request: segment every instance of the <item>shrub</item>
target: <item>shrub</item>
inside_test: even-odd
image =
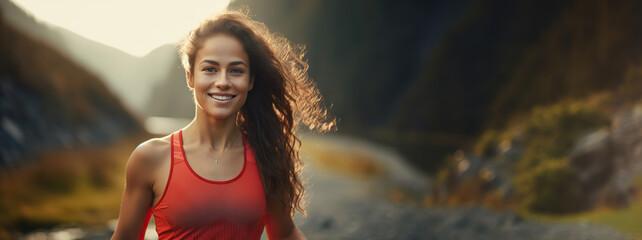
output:
[[[526,147],[522,159],[518,165],[519,171],[524,171],[537,166],[544,159],[565,157],[578,139],[584,134],[591,130],[610,125],[610,121],[607,114],[590,104],[577,101],[579,102],[571,102],[561,103],[546,107],[537,107],[531,113],[525,129]]]
[[[561,214],[571,212],[576,210],[575,206],[579,196],[579,190],[576,183],[574,175],[569,167],[565,158],[558,159],[549,159],[543,160],[535,167],[529,171],[522,171],[515,176],[514,182],[516,191],[519,195],[522,205],[531,211],[545,213]]]

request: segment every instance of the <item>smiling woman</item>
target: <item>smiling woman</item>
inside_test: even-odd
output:
[[[152,139],[143,143],[133,152],[128,161],[126,183],[118,225],[112,239],[125,239],[142,238],[150,214],[154,215],[159,239],[259,239],[266,227],[269,239],[306,239],[291,220],[296,209],[305,214],[301,204],[304,189],[298,174],[302,164],[298,154],[301,141],[294,134],[299,121],[313,130],[324,132],[335,128],[335,120],[327,116],[325,107],[321,105],[321,96],[314,83],[307,75],[307,67],[301,48],[294,48],[288,40],[270,33],[264,24],[251,20],[244,12],[228,11],[213,18],[207,19],[180,43],[179,50],[186,75],[187,84],[192,91],[196,105],[196,114],[192,122],[182,129],[165,137]]]

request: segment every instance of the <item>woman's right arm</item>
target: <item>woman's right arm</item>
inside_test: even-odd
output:
[[[118,223],[114,233],[111,238],[113,240],[127,240],[142,239],[147,222],[147,214],[151,207],[153,200],[153,193],[152,186],[153,176],[152,172],[154,168],[150,158],[152,149],[144,143],[134,150],[127,163],[126,172],[126,182],[119,215]]]

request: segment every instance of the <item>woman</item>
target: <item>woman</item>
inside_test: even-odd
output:
[[[313,130],[326,131],[334,127],[335,121],[327,116],[317,88],[307,75],[307,64],[303,59],[303,49],[293,47],[286,39],[270,33],[264,24],[251,20],[244,12],[228,11],[214,18],[205,20],[179,44],[179,51],[186,74],[187,83],[194,96],[196,108],[195,118],[189,125],[171,135],[146,141],[136,148],[128,161],[126,173],[126,184],[117,227],[112,239],[127,239],[142,238],[151,213],[155,215],[156,227],[160,239],[259,239],[265,226],[269,239],[306,239],[292,221],[295,209],[305,214],[302,206],[303,186],[298,174],[302,164],[298,155],[300,141],[294,134],[298,121]]]

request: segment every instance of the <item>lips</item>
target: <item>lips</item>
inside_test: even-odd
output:
[[[208,93],[208,95],[209,97],[219,101],[227,101],[232,99],[237,96],[235,95],[224,93]]]

